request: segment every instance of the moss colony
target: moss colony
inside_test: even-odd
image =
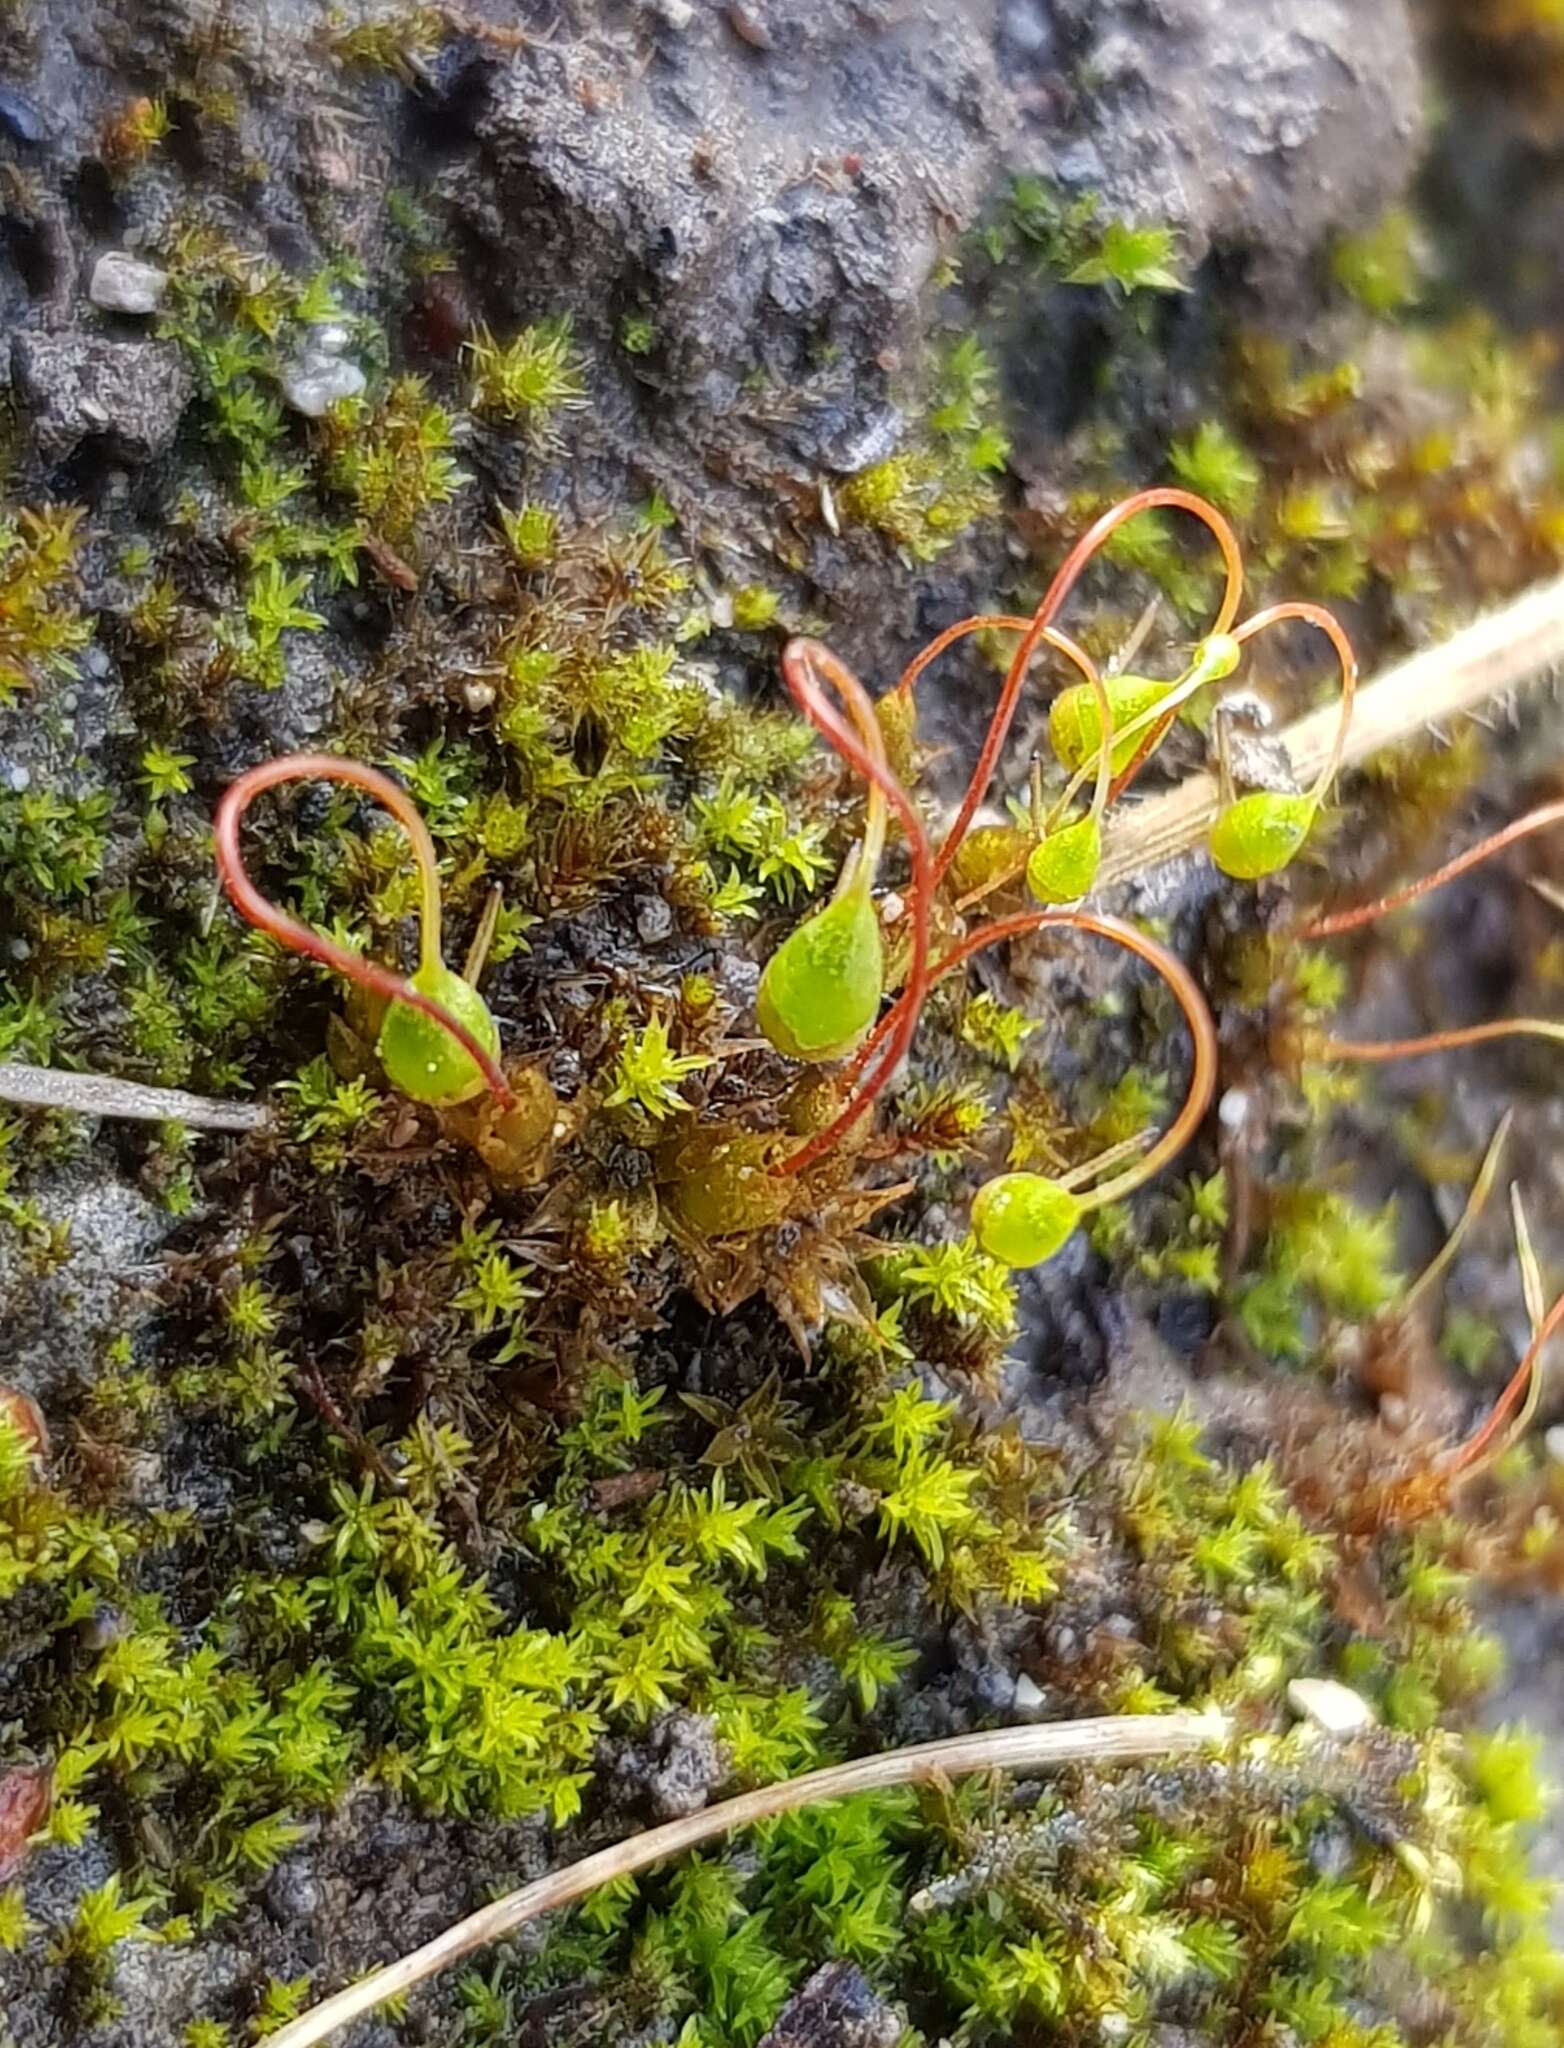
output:
[[[1084,939],[1025,944],[941,985],[880,1116],[794,1181],[737,1172],[828,1123],[844,1093],[754,1035],[759,965],[833,887],[863,824],[863,795],[777,689],[786,636],[826,633],[883,688],[930,630],[974,607],[1027,610],[1071,540],[1124,491],[1161,480],[1205,494],[1244,537],[1251,606],[1301,596],[1340,606],[1369,668],[1557,567],[1564,550],[1564,440],[1547,415],[1551,349],[1459,299],[1411,203],[1299,252],[1320,298],[1305,329],[1189,261],[1179,232],[1021,175],[947,249],[853,451],[802,455],[802,421],[840,401],[844,342],[822,309],[786,374],[760,350],[720,396],[724,452],[703,471],[669,428],[686,344],[639,263],[581,297],[542,259],[519,304],[452,181],[512,68],[553,63],[544,35],[435,8],[320,14],[303,49],[325,104],[303,202],[273,150],[282,84],[232,14],[155,24],[126,83],[106,70],[75,110],[70,179],[29,141],[30,92],[0,100],[9,257],[68,313],[24,318],[13,355],[0,551],[0,1057],[270,1102],[276,1115],[244,1139],[16,1109],[0,1117],[0,1268],[15,1348],[0,1364],[0,1990],[5,2048],[238,2048],[508,1885],[715,1796],[839,1758],[1012,1719],[1222,1704],[1246,1732],[1230,1759],[870,1796],[791,1816],[590,1901],[364,2024],[356,2041],[753,2047],[826,1961],[841,1959],[876,2040],[1312,2048],[1549,2048],[1564,2027],[1564,1978],[1527,1837],[1543,1806],[1532,1738],[1469,1730],[1502,1657],[1472,1616],[1483,1583],[1557,1584],[1564,1480],[1524,1446],[1448,1507],[1386,1521],[1374,1486],[1469,1427],[1513,1365],[1519,1293],[1497,1218],[1480,1285],[1424,1335],[1401,1316],[1403,1277],[1430,1253],[1390,1190],[1465,1191],[1489,1134],[1310,1054],[1310,1035],[1347,997],[1353,952],[1283,943],[1291,908],[1354,859],[1363,892],[1471,837],[1468,798],[1502,816],[1523,770],[1471,737],[1371,764],[1283,883],[1223,883],[1199,860],[1115,903],[1188,958],[1219,1015],[1225,1074],[1257,1122],[1207,1143],[1038,1274],[1013,1275],[967,1233],[972,1188],[1003,1167],[1060,1174],[1167,1121],[1189,1071],[1174,1004]],[[435,839],[450,964],[478,937],[517,1107],[504,1142],[388,1086],[366,1005],[232,916],[212,867],[213,807],[244,768],[301,743],[377,763],[408,791]],[[251,872],[292,913],[377,960],[410,967],[419,886],[402,837],[359,791],[315,784],[261,799],[246,828]],[[1076,598],[1069,627],[1104,662],[1157,600],[1141,668],[1171,673],[1208,622],[1219,579],[1209,546],[1154,512],[1121,529]],[[887,735],[932,818],[999,686],[986,643],[967,643],[915,744]],[[1286,1689],[1304,1675],[1345,1680],[1376,1718],[1339,1741],[1291,1724]],[[1495,979],[1494,1007],[1548,1009],[1564,969],[1553,934]],[[1293,705],[1326,686],[1314,646],[1271,637],[1249,667]],[[142,297],[60,270],[134,227]],[[1486,1069],[1501,1102],[1558,1096],[1548,1051]],[[354,181],[353,122],[407,137],[402,173]],[[26,80],[59,24],[0,5],[6,51]],[[733,8],[728,61],[764,66],[783,27]],[[853,152],[809,173],[822,208],[875,175]],[[1077,387],[1065,416],[1028,393],[1040,348]],[[1021,820],[1041,688],[1004,771]],[[568,74],[568,103],[617,89],[617,55]],[[1187,722],[1159,775],[1204,758]],[[1369,1143],[1394,1172],[1342,1170]]]

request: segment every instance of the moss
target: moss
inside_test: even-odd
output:
[[[878,530],[915,561],[933,560],[979,519],[998,509],[992,475],[1003,468],[1010,450],[996,420],[994,367],[975,337],[967,336],[949,346],[935,364],[925,435],[908,448],[857,474],[839,491],[836,502],[843,520]]]
[[[1413,217],[1403,209],[1389,211],[1371,229],[1338,239],[1330,254],[1331,275],[1340,288],[1376,317],[1386,318],[1402,313],[1417,301],[1422,284],[1417,252],[1417,230]]]
[[[1241,1283],[1236,1307],[1245,1332],[1260,1350],[1274,1357],[1297,1360],[1313,1354],[1319,1336],[1312,1319],[1321,1310],[1362,1323],[1389,1304],[1399,1289],[1399,1277],[1394,1267],[1395,1217],[1391,1207],[1368,1213],[1341,1196],[1320,1189],[1286,1189],[1272,1192],[1272,1221],[1257,1262],[1259,1270]]]
[[[41,510],[24,509],[0,519],[0,707],[48,677],[72,674],[75,654],[92,639],[92,624],[81,617],[73,602],[82,513],[77,508],[48,508]]]
[[[518,424],[537,435],[547,431],[560,415],[585,403],[586,392],[568,321],[558,321],[525,327],[505,343],[483,329],[468,346],[473,378],[471,401],[474,410],[505,422]]]
[[[329,415],[324,438],[324,473],[327,486],[346,495],[369,530],[396,546],[412,538],[424,513],[432,506],[448,503],[467,480],[453,456],[453,424],[449,412],[431,400],[421,379],[411,376],[394,379],[376,405],[361,399],[340,400]]]
[[[409,86],[418,82],[419,66],[433,59],[455,31],[452,15],[441,6],[411,4],[371,10],[360,21],[334,19],[325,38],[328,51],[340,65],[391,73]]]

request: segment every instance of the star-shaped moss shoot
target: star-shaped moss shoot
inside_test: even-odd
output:
[[[444,964],[441,949],[441,907],[437,854],[421,815],[401,787],[363,763],[324,754],[295,754],[262,763],[237,779],[223,794],[214,824],[217,865],[225,888],[241,915],[287,948],[325,964],[388,1004],[376,1046],[388,1080],[411,1099],[450,1108],[488,1091],[502,1110],[514,1107],[514,1096],[498,1063],[499,1028],[475,986]],[[418,866],[420,886],[420,962],[412,977],[401,976],[302,924],[265,897],[250,878],[239,851],[240,824],[250,803],[266,789],[297,780],[332,780],[364,791],[388,810],[409,839]]]

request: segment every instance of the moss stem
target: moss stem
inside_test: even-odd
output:
[[[1278,623],[1293,620],[1313,625],[1330,639],[1342,671],[1337,724],[1332,743],[1309,794],[1314,807],[1322,803],[1341,765],[1352,721],[1359,674],[1357,659],[1349,637],[1333,614],[1323,607],[1307,602],[1288,602],[1271,606],[1254,615],[1234,630],[1233,638],[1242,644]]]

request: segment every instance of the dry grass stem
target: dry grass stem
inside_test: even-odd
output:
[[[987,1770],[1042,1770],[1075,1763],[1095,1766],[1184,1753],[1224,1743],[1233,1731],[1223,1714],[1185,1712],[1009,1727],[927,1743],[826,1768],[757,1789],[641,1834],[543,1877],[485,1906],[408,1955],[338,1992],[271,2035],[272,2048],[311,2048],[348,2024],[463,1958],[545,1913],[573,1903],[604,1883],[639,1871],[718,1836],[786,1811],[863,1792]]]

